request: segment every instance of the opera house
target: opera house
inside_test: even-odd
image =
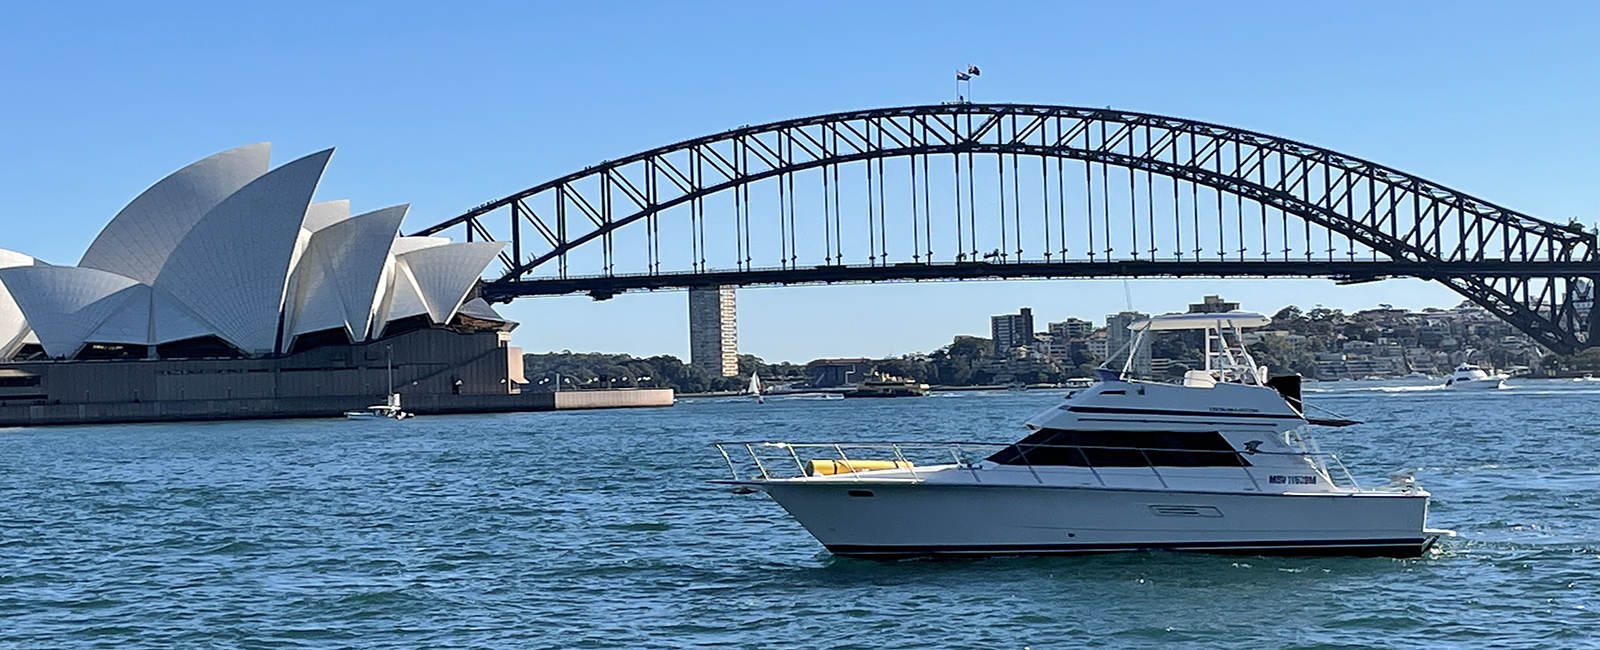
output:
[[[485,268],[501,251],[503,242],[451,242],[448,238],[399,236],[405,205],[352,214],[348,200],[312,202],[314,193],[333,152],[330,148],[269,169],[269,143],[230,149],[184,167],[151,186],[115,215],[74,267],[50,264],[21,253],[0,250],[0,425],[11,424],[327,415],[369,404],[393,390],[406,396],[408,409],[422,412],[519,410],[530,402],[516,398],[522,383],[520,350],[507,344],[513,324],[471,294]]]

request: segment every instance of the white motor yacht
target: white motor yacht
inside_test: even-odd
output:
[[[1477,365],[1468,363],[1463,363],[1455,369],[1452,375],[1444,384],[1445,388],[1473,390],[1477,389],[1500,389],[1509,377],[1502,374],[1490,374]]]
[[[962,442],[809,443],[743,442],[717,444],[734,475],[730,482],[741,492],[764,491],[835,555],[866,557],[1094,553],[1159,549],[1229,553],[1415,557],[1447,532],[1425,528],[1429,495],[1402,471],[1379,487],[1359,486],[1334,456],[1322,453],[1303,429],[1312,424],[1343,426],[1351,421],[1308,418],[1302,410],[1297,376],[1270,380],[1239,342],[1239,329],[1269,324],[1264,315],[1237,312],[1159,316],[1130,326],[1137,333],[1132,350],[1147,349],[1152,331],[1203,330],[1206,343],[1202,369],[1189,371],[1178,384],[1134,378],[1135,354],[1117,371],[1101,367],[1102,380],[1025,423],[1029,434],[1013,444]]]

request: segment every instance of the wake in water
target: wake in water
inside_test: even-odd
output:
[[[1425,392],[1445,390],[1445,385],[1425,385],[1423,386],[1357,386],[1332,388],[1310,387],[1304,388],[1302,392],[1313,393],[1344,393],[1367,392],[1396,393]]]

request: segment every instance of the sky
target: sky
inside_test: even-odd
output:
[[[288,2],[0,3],[0,245],[59,264],[74,264],[105,222],[142,190],[187,163],[238,145],[271,140],[275,165],[327,147],[338,148],[316,198],[349,198],[356,212],[409,202],[406,233],[594,163],[729,128],[843,110],[950,101],[954,69],[977,63],[984,72],[972,92],[977,101],[1102,106],[1215,122],[1293,139],[1379,162],[1547,220],[1600,222],[1599,42],[1600,4],[1437,2],[806,2],[549,2]],[[738,292],[740,349],[770,362],[834,356],[884,356],[936,349],[958,334],[987,335],[989,316],[1031,307],[1039,324],[1072,316],[1098,321],[1129,306],[1148,313],[1177,311],[1211,293],[1269,314],[1288,304],[1341,308],[1453,306],[1461,297],[1440,286],[1408,279],[1339,287],[1327,279],[984,281],[752,288]],[[688,355],[686,293],[629,293],[601,303],[580,296],[519,299],[501,311],[521,323],[512,341],[532,352],[559,350]]]

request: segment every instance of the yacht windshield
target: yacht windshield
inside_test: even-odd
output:
[[[991,462],[1006,465],[1107,467],[1136,467],[1159,466],[1182,467],[1208,467],[1213,466],[1246,467],[1251,465],[1217,432],[1116,431],[1061,430],[1045,428],[1039,430],[987,458]]]

